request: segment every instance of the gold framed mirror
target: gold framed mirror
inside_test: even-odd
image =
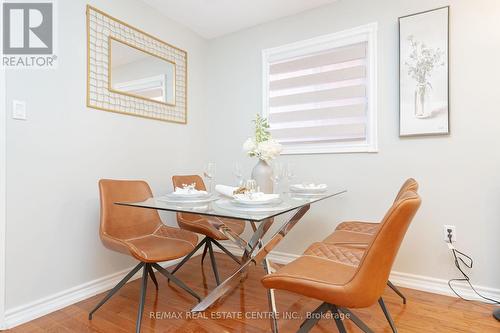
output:
[[[136,47],[114,37],[110,36],[108,39],[109,59],[108,74],[108,88],[111,92],[124,94],[130,96],[168,105],[175,106],[175,63],[167,59]]]
[[[187,55],[186,51],[179,49],[121,21],[91,6],[87,6],[87,58],[88,62],[87,93],[87,106],[92,108],[142,117],[185,124],[187,120]]]

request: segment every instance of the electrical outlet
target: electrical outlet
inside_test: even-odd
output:
[[[444,225],[443,228],[444,236],[444,240],[447,242],[449,242],[448,234],[448,230],[451,230],[452,242],[456,242],[456,227],[452,225]]]

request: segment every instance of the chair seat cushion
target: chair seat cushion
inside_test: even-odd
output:
[[[268,274],[262,278],[263,285],[267,288],[285,290],[316,299],[334,304],[342,304],[348,291],[343,287],[353,278],[357,270],[356,266],[344,264],[324,258],[312,256],[301,256],[272,274]]]
[[[107,247],[120,252],[130,254],[142,262],[161,262],[180,258],[186,255],[193,250],[196,245],[198,240],[198,236],[191,232],[184,230],[167,226],[160,224],[153,233],[128,239],[118,239],[103,235],[103,242]]]
[[[242,234],[245,228],[246,223],[245,221],[226,218],[209,217],[193,214],[178,213],[178,223],[181,228],[187,230],[208,236],[209,237],[216,240],[227,240],[228,238],[221,232],[217,228],[218,225],[224,224],[238,235]]]

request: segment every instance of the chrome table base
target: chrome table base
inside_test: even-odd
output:
[[[252,222],[254,232],[248,243],[239,237],[235,237],[235,234],[224,224],[219,224],[215,226],[239,247],[244,251],[241,260],[241,265],[227,279],[223,281],[193,308],[191,312],[199,312],[204,311],[225,295],[244,279],[250,263],[258,264],[264,261],[264,267],[267,273],[271,273],[271,264],[266,257],[269,253],[285,236],[297,223],[309,209],[311,205],[306,205],[296,210],[292,217],[285,221],[278,230],[274,234],[269,241],[263,243],[263,238],[271,227],[275,222],[275,218],[271,218],[261,221],[258,227]],[[276,314],[276,304],[274,298],[274,291],[270,290],[268,293],[269,304],[274,314]],[[273,332],[277,332],[276,320],[271,318]]]

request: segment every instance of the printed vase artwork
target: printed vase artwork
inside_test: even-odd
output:
[[[448,7],[441,8],[399,18],[400,34],[400,136],[415,135],[442,134],[449,134],[448,85]]]

